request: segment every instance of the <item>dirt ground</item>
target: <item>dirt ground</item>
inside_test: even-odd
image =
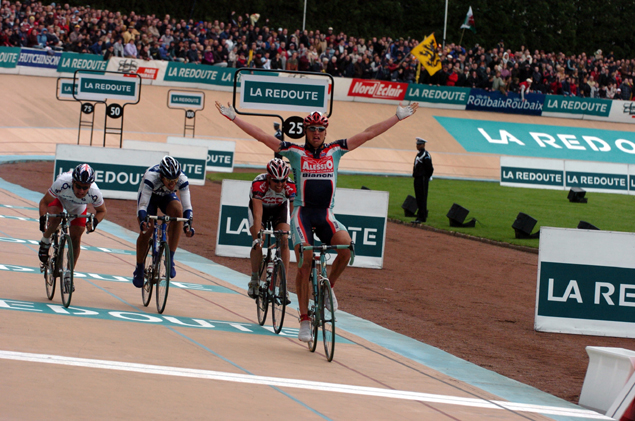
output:
[[[585,346],[605,346],[635,349],[635,342],[631,339],[540,333],[533,330],[538,254],[493,245],[402,224],[390,222],[387,229],[384,268],[380,270],[372,269],[348,268],[335,288],[340,309],[399,333],[436,347],[470,362],[574,403],[578,402],[588,362]],[[243,273],[250,274],[248,259],[215,256],[215,247],[221,184],[208,182],[205,186],[191,186],[197,236],[190,238],[181,237],[180,247]],[[52,162],[0,165],[0,177],[7,181],[43,193],[51,186]],[[135,201],[111,200],[106,201],[108,212],[106,219],[134,231],[138,230]],[[292,266],[289,279],[295,279],[295,270]]]

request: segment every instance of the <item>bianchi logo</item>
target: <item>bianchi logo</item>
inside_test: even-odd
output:
[[[118,72],[127,73],[136,73],[138,68],[137,63],[133,60],[123,60],[119,62]]]
[[[384,99],[397,100],[404,100],[407,84],[403,83],[379,81],[370,81],[358,79],[354,79],[349,90],[348,96],[356,96],[360,97]]]

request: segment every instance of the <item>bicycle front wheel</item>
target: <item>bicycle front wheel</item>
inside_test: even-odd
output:
[[[284,320],[287,302],[287,297],[286,276],[283,261],[278,259],[275,266],[271,281],[272,287],[270,290],[271,297],[272,317],[272,322],[275,334],[279,334],[282,328]]]
[[[170,251],[167,242],[161,244],[155,267],[156,295],[156,304],[158,313],[163,313],[167,300],[169,287],[171,266],[170,259]]]
[[[257,313],[258,321],[261,326],[265,323],[267,315],[269,302],[269,284],[270,280],[267,279],[267,267],[270,260],[265,256],[262,261],[259,272],[259,292],[256,298]]]
[[[146,307],[149,305],[152,295],[154,281],[154,277],[152,248],[152,239],[150,241],[144,262],[144,281],[142,289],[142,301],[144,306]]]
[[[74,262],[73,249],[71,239],[69,235],[64,235],[61,239],[58,254],[58,268],[60,272],[60,287],[62,302],[63,306],[66,308],[70,306],[74,285],[73,286],[74,278],[73,274]]]
[[[335,344],[335,312],[328,309],[333,309],[333,295],[329,280],[324,278],[320,286],[321,304],[321,310],[322,328],[323,340],[327,361],[331,362],[333,359]]]
[[[52,243],[49,249],[49,255],[48,260],[44,268],[44,275],[47,297],[51,301],[54,297],[55,292],[56,280],[57,276],[55,272],[56,269],[54,251],[57,246],[57,238],[55,233],[53,238]]]

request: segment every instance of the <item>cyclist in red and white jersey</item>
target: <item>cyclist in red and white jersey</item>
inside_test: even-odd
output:
[[[342,155],[353,150],[390,129],[400,121],[414,114],[418,107],[418,103],[413,103],[407,106],[398,105],[396,114],[383,121],[370,126],[363,131],[347,139],[338,140],[332,143],[325,143],[329,121],[326,116],[316,111],[308,115],[304,120],[304,127],[306,138],[304,146],[282,141],[238,116],[231,105],[224,106],[217,101],[216,106],[220,113],[230,120],[246,133],[264,144],[290,161],[298,191],[294,203],[294,210],[291,223],[292,238],[297,258],[301,245],[313,245],[312,227],[322,243],[336,245],[350,245],[351,239],[345,227],[335,219],[333,211],[336,183],[339,161]],[[297,272],[296,283],[301,321],[298,338],[305,343],[311,341],[311,329],[308,311],[310,265],[304,264]],[[350,260],[350,249],[338,250],[337,256],[332,265],[329,279],[333,287]],[[333,294],[333,312],[338,308],[338,302]],[[311,252],[306,251],[304,261],[311,261]]]
[[[264,228],[266,223],[270,221],[272,226],[275,230],[290,231],[290,213],[293,209],[293,201],[296,195],[296,186],[289,178],[290,169],[284,161],[278,158],[274,158],[267,165],[267,172],[259,175],[253,180],[250,190],[248,218],[253,241],[250,255],[252,272],[248,288],[248,295],[254,299],[258,296],[259,276],[259,266],[262,255],[262,240],[258,235],[261,228]],[[282,238],[281,253],[285,268],[285,273],[288,273],[289,257],[288,239],[286,235]]]
[[[48,259],[49,249],[51,245],[51,237],[61,222],[61,218],[50,218],[46,227],[46,214],[58,214],[65,210],[70,214],[87,215],[87,205],[91,204],[96,209],[92,224],[85,218],[76,218],[71,220],[69,232],[73,248],[74,266],[76,266],[80,253],[81,238],[85,230],[90,233],[94,231],[99,223],[104,219],[107,211],[102,194],[95,181],[95,171],[87,164],[80,164],[74,169],[59,175],[39,203],[40,230],[44,233],[39,245],[38,257],[42,263],[46,263]]]

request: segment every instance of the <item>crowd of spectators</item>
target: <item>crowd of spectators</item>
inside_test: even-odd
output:
[[[442,69],[431,76],[410,52],[421,41],[410,38],[392,39],[386,36],[365,39],[334,32],[333,28],[305,30],[269,27],[269,19],[261,19],[258,13],[242,15],[232,12],[225,22],[202,22],[178,20],[169,15],[159,18],[154,15],[139,16],[133,12],[129,14],[93,9],[89,6],[75,7],[54,3],[45,6],[40,2],[3,0],[0,9],[1,26],[0,46],[37,48],[100,55],[106,60],[114,56],[150,60],[165,60],[236,68],[247,67],[325,72],[335,77],[388,80],[396,82],[479,88],[491,91],[500,91],[504,96],[509,92],[554,94],[570,96],[630,100],[633,95],[633,74],[635,70],[635,59],[619,59],[598,49],[594,54],[567,55],[539,50],[532,52],[523,46],[513,53],[501,40],[495,48],[487,49],[477,44],[470,49],[453,44],[438,48]]]

